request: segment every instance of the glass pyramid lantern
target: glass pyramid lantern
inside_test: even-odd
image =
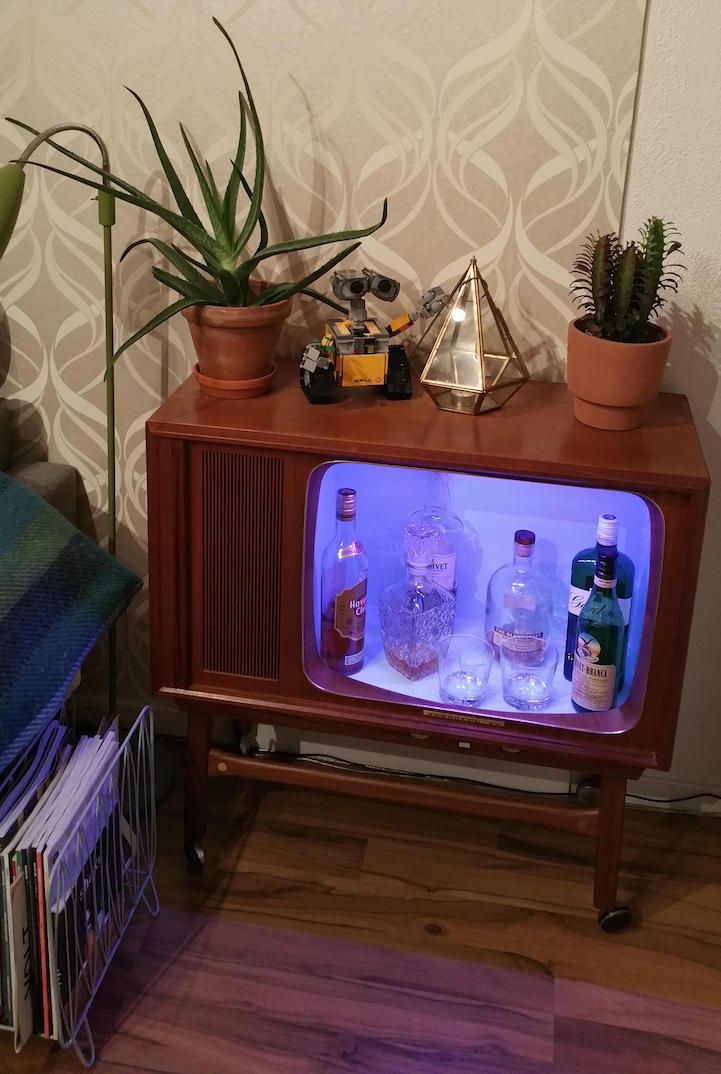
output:
[[[476,414],[498,409],[528,380],[529,375],[504,319],[479,271],[476,259],[472,258],[468,268],[455,287],[447,304],[429,325],[418,344],[417,354],[429,353],[420,375],[420,380],[439,408],[459,413]],[[430,351],[423,346],[427,338]]]

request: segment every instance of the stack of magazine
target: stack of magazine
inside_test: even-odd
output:
[[[53,720],[23,758],[0,783],[0,1025],[14,1030],[16,1048],[20,1049],[32,1033],[58,1038],[62,1011],[76,988],[91,993],[93,952],[96,946],[111,942],[114,905],[122,895],[122,871],[133,849],[119,805],[117,760],[119,748],[117,721],[96,736],[83,736],[71,746],[67,727]]]

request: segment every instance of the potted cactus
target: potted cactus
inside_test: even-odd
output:
[[[310,285],[359,247],[361,238],[374,232],[385,222],[387,206],[384,200],[380,221],[369,227],[269,244],[268,226],[262,209],[265,169],[264,140],[255,102],[235,45],[218,19],[212,19],[232,50],[244,88],[238,92],[239,130],[235,153],[222,194],[210,165],[199,157],[184,126],[180,124],[182,138],[204,205],[204,218],[196,209],[168,155],[149,110],[138,94],[131,90],[142,111],[177,210],[170,209],[125,180],[54,142],[54,147],[100,178],[93,178],[30,161],[35,166],[60,174],[97,190],[110,189],[114,197],[152,214],[177,232],[178,242],[165,242],[152,236],[135,240],[124,250],[121,260],[142,244],[150,244],[167,264],[153,266],[153,277],[181,296],[127,339],[114,353],[114,360],[149,332],[181,311],[188,321],[198,360],[195,374],[206,394],[236,397],[256,396],[268,390],[274,371],[272,359],[283,324],[290,311],[292,296],[301,293],[329,302]],[[351,241],[349,245],[298,281],[268,284],[258,275],[269,258],[334,243]],[[249,126],[252,130],[255,152],[253,183],[248,182],[243,171]],[[238,198],[247,199],[247,212],[238,214]],[[27,131],[37,133],[32,127],[17,120],[9,120]]]
[[[602,429],[621,430],[636,428],[643,423],[645,409],[657,394],[671,345],[671,332],[652,321],[652,317],[661,309],[669,293],[675,293],[683,266],[676,260],[681,248],[675,228],[657,217],[651,217],[641,230],[640,240],[623,245],[616,234],[589,236],[573,266],[572,298],[583,311],[583,316],[568,326],[568,387],[574,398],[574,415],[583,423]]]

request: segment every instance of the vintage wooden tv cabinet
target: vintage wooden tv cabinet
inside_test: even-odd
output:
[[[611,434],[575,422],[565,385],[532,381],[499,412],[473,418],[441,412],[417,385],[411,402],[394,402],[357,393],[335,405],[313,408],[298,389],[295,369],[281,370],[269,395],[241,402],[206,398],[191,377],[159,409],[147,424],[152,672],[154,689],[188,712],[185,847],[191,866],[202,866],[201,842],[207,827],[207,783],[210,776],[233,776],[385,799],[486,816],[527,821],[588,835],[597,842],[595,902],[608,932],[627,925],[631,913],[616,903],[626,783],[648,769],[670,767],[701,550],[709,480],[686,398],[679,395],[659,395],[642,430]],[[404,468],[409,482],[420,468],[479,476],[490,495],[496,479],[520,481],[531,499],[546,491],[590,497],[596,489],[635,494],[648,518],[645,594],[637,608],[637,641],[631,685],[625,700],[609,713],[518,713],[492,706],[470,715],[344,677],[322,682],[318,677],[313,576],[319,482],[335,462]],[[501,795],[446,784],[338,770],[212,747],[213,716],[223,714],[241,722],[244,733],[260,722],[458,754],[467,758],[494,758],[583,772],[598,778],[601,790],[596,802]],[[592,544],[596,517],[588,517],[588,530]]]

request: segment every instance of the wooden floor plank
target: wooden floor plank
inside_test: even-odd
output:
[[[187,875],[181,853],[182,797],[174,791],[160,812],[158,879],[163,910],[157,923],[141,915],[123,944],[90,1017],[100,1053],[97,1074],[439,1074],[628,1074],[719,1074],[721,1064],[721,820],[628,810],[621,890],[639,912],[636,925],[617,937],[600,932],[592,906],[593,847],[581,837],[417,809],[279,788],[263,794],[228,780],[213,785],[206,869],[200,878]],[[76,1058],[35,1041],[21,1057],[14,1057],[8,1037],[0,1038],[0,1074],[67,1074],[78,1069]]]

